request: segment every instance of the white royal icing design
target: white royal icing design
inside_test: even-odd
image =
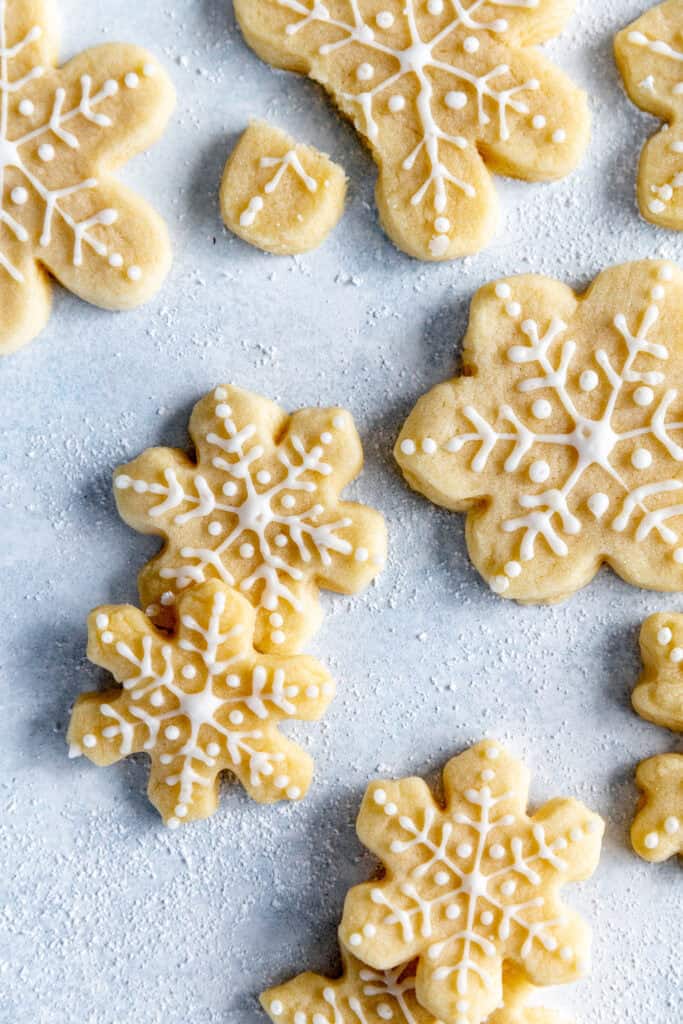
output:
[[[125,267],[121,255],[103,241],[103,232],[92,230],[111,227],[118,219],[117,210],[105,207],[79,221],[68,212],[62,201],[76,194],[97,188],[98,182],[94,177],[66,181],[59,187],[47,184],[48,178],[26,160],[26,156],[31,146],[42,164],[52,165],[49,181],[55,181],[55,168],[62,166],[61,153],[80,149],[79,120],[84,120],[104,131],[113,124],[106,111],[108,100],[122,88],[137,88],[140,80],[138,74],[132,71],[122,76],[121,82],[109,78],[97,89],[88,74],[80,78],[80,97],[77,104],[66,106],[66,91],[60,85],[53,90],[49,117],[36,124],[34,102],[27,98],[17,99],[28,84],[44,76],[50,70],[36,63],[20,77],[12,78],[12,62],[42,36],[43,29],[36,24],[19,40],[8,39],[6,0],[0,0],[0,222],[19,243],[30,244],[30,234],[22,222],[21,208],[31,210],[35,204],[41,208],[42,223],[39,246],[46,249],[52,242],[54,221],[58,220],[66,226],[72,236],[72,263],[76,268],[83,265],[86,247],[114,268],[123,268],[128,280],[137,281],[141,275],[140,267]],[[18,284],[24,283],[24,275],[3,249],[0,238],[0,268]],[[8,198],[5,185],[7,168],[21,174],[23,184],[12,189]],[[145,78],[154,75],[156,68],[150,64],[139,70]]]
[[[479,130],[491,124],[491,104],[495,111],[500,142],[511,138],[510,111],[527,118],[531,111],[523,95],[540,90],[540,83],[535,78],[513,87],[496,89],[496,81],[510,72],[507,63],[492,64],[482,75],[470,69],[468,59],[485,47],[490,37],[504,37],[509,27],[505,18],[480,19],[494,8],[536,9],[540,0],[473,0],[466,8],[464,0],[449,0],[447,7],[442,4],[425,4],[425,12],[441,21],[427,39],[418,29],[418,14],[425,14],[417,0],[405,0],[394,14],[386,11],[368,20],[361,0],[348,0],[349,18],[335,17],[321,0],[277,0],[278,5],[295,13],[298,20],[288,23],[286,33],[292,36],[316,22],[337,30],[333,41],[321,43],[318,53],[324,57],[351,45],[359,50],[355,79],[366,88],[359,92],[342,92],[343,99],[359,105],[364,121],[363,130],[371,142],[378,141],[379,129],[374,115],[376,102],[385,101],[387,110],[396,115],[406,110],[406,98],[399,92],[405,76],[414,74],[420,87],[415,103],[420,141],[403,159],[403,169],[409,172],[422,152],[427,157],[428,173],[410,200],[414,207],[424,203],[431,189],[434,231],[429,250],[437,258],[449,251],[451,225],[445,214],[449,186],[472,198],[477,194],[474,185],[452,173],[447,166],[447,147],[465,150],[475,141],[443,130],[439,125],[433,74],[450,83],[442,102],[450,111],[464,110],[470,103],[476,105]],[[376,82],[373,65],[367,60],[368,52],[394,57],[399,69]],[[395,22],[400,19],[410,44],[399,50],[392,40],[396,34]],[[566,132],[560,126],[548,135],[555,145],[566,141]],[[536,130],[546,129],[548,120],[538,113],[530,121]],[[452,13],[445,24],[440,19],[447,8]],[[459,46],[459,32],[485,33],[466,35]],[[444,43],[451,43],[451,53],[444,53]]]
[[[281,157],[263,156],[260,160],[260,168],[276,168],[275,173],[263,187],[263,191],[266,196],[273,194],[277,189],[285,174],[290,170],[302,183],[309,192],[314,193],[318,190],[318,183],[312,176],[307,173],[294,149],[291,149]],[[239,224],[243,227],[252,226],[265,205],[261,195],[257,194],[251,198],[247,206],[240,216]]]
[[[649,335],[660,316],[660,306],[673,273],[670,266],[660,267],[658,283],[654,286],[638,321],[629,324],[620,312],[614,318],[614,328],[623,342],[623,360],[620,367],[613,367],[606,352],[597,345],[594,358],[598,370],[588,369],[579,376],[581,391],[599,378],[609,386],[600,416],[592,420],[578,410],[568,378],[575,373],[576,344],[571,338],[568,325],[555,316],[545,326],[531,319],[523,319],[520,328],[527,341],[508,348],[507,357],[511,363],[538,367],[541,375],[524,378],[516,388],[521,399],[540,389],[552,392],[558,410],[572,421],[573,429],[566,433],[543,432],[509,404],[500,405],[499,415],[510,429],[498,431],[470,404],[463,411],[473,430],[452,437],[440,448],[421,445],[421,452],[458,454],[465,446],[475,446],[470,465],[474,473],[483,473],[494,450],[501,442],[514,445],[504,464],[504,473],[515,474],[538,445],[575,450],[576,461],[564,480],[551,480],[547,462],[531,465],[531,481],[540,483],[550,479],[550,486],[540,491],[522,491],[517,498],[522,514],[501,523],[505,533],[521,533],[519,557],[522,563],[533,561],[541,538],[554,555],[564,558],[570,554],[569,540],[584,531],[583,509],[572,505],[572,494],[586,472],[596,465],[623,490],[623,497],[611,512],[609,496],[598,491],[586,501],[592,517],[597,521],[609,516],[609,527],[621,534],[641,516],[633,535],[638,544],[654,533],[671,548],[674,562],[683,561],[683,547],[679,533],[668,522],[683,515],[682,447],[671,435],[683,429],[683,420],[667,421],[667,413],[677,397],[677,390],[667,386],[667,361],[671,353],[666,345],[649,341]],[[617,446],[632,445],[630,465],[643,474],[652,466],[652,454],[642,445],[656,441],[672,460],[670,476],[628,485],[612,461]],[[643,410],[643,424],[635,429],[620,432],[615,425],[624,386],[640,384],[633,394],[633,405]],[[507,315],[516,321],[524,315],[519,303],[511,302],[512,286],[502,282],[495,290]],[[531,403],[531,415],[542,420],[552,414],[552,404],[545,399]],[[510,587],[510,575],[504,571],[489,581],[494,592],[503,593]],[[647,502],[668,495],[673,503],[652,510]],[[656,369],[635,369],[636,363],[641,356],[649,356]],[[416,452],[416,440],[404,439],[401,452],[410,456]]]
[[[215,452],[210,465],[221,472],[220,481],[214,489],[199,469],[192,473],[192,491],[184,489],[172,467],[165,471],[165,485],[124,474],[116,476],[116,489],[159,495],[160,501],[147,512],[152,525],[159,516],[175,509],[174,523],[181,526],[192,520],[202,520],[206,525],[205,543],[198,547],[181,547],[177,552],[178,564],[161,569],[160,574],[172,587],[161,596],[162,605],[173,605],[178,592],[207,578],[207,571],[251,597],[259,590],[258,607],[269,613],[270,639],[277,646],[286,640],[280,608],[285,605],[299,613],[304,609],[293,585],[306,580],[305,565],[331,566],[333,555],[381,566],[384,558],[362,546],[354,548],[343,532],[354,524],[347,515],[323,524],[318,521],[326,511],[320,488],[333,469],[325,460],[325,451],[344,446],[345,431],[353,425],[349,414],[336,412],[314,446],[307,448],[296,435],[290,437],[292,452],[278,451],[277,461],[284,474],[274,481],[270,472],[253,468],[266,452],[262,445],[254,441],[255,424],[235,421],[224,387],[214,390],[217,430],[208,432],[202,442]],[[237,580],[223,560],[224,554],[234,558],[237,553],[247,567],[256,559],[256,565]],[[152,607],[146,611],[153,617],[159,609]],[[304,508],[294,508],[304,500]]]
[[[649,211],[656,215],[662,214],[673,200],[677,190],[683,188],[683,139],[671,137],[676,133],[670,132],[666,140],[671,153],[681,156],[681,170],[675,174],[667,181],[661,184],[651,184],[650,189],[652,196],[648,203]],[[628,33],[628,42],[647,51],[657,57],[683,65],[683,51],[675,48],[664,40],[650,37],[637,29]],[[652,71],[640,85],[644,90],[653,93],[657,86],[656,63]],[[675,84],[672,89],[672,97],[677,98],[683,96],[683,77],[681,81]],[[683,76],[683,66],[681,70]]]
[[[118,655],[128,661],[135,673],[122,683],[126,701],[100,704],[100,712],[107,724],[100,731],[106,741],[118,738],[121,758],[134,752],[135,731],[142,725],[146,734],[143,749],[153,755],[161,735],[177,748],[159,755],[163,781],[169,788],[177,787],[177,803],[166,824],[175,829],[188,814],[196,788],[214,785],[212,770],[220,758],[235,768],[247,764],[251,786],[257,788],[272,777],[283,796],[295,801],[302,795],[283,770],[284,754],[270,747],[269,730],[273,721],[297,715],[297,703],[305,697],[330,701],[334,687],[330,680],[304,694],[299,686],[285,683],[286,657],[264,665],[250,660],[251,647],[236,640],[245,632],[241,622],[226,630],[221,621],[226,605],[226,594],[221,590],[214,595],[206,621],[197,621],[192,615],[181,616],[177,641],[166,642],[149,628],[132,647],[127,640],[118,639],[108,615],[100,612],[95,623],[100,642],[105,646],[113,645]],[[95,733],[88,733],[70,747],[71,758],[99,745]],[[221,656],[221,647],[232,642],[236,652],[229,658]]]
[[[397,836],[391,843],[392,864],[390,888],[379,886],[370,892],[372,903],[386,912],[375,924],[350,934],[348,940],[354,955],[361,957],[383,933],[391,944],[399,937],[415,956],[420,941],[419,957],[434,981],[447,983],[457,997],[457,1013],[452,1024],[473,1024],[468,997],[471,986],[493,989],[500,976],[500,960],[505,956],[522,967],[537,945],[566,964],[583,970],[583,952],[562,944],[561,931],[566,922],[566,911],[545,909],[547,890],[560,881],[567,868],[564,852],[580,844],[593,843],[601,828],[600,819],[583,809],[566,830],[549,841],[543,824],[524,815],[501,811],[500,804],[510,807],[517,795],[497,780],[496,763],[505,754],[496,744],[484,744],[479,784],[457,794],[452,807],[444,811],[421,801],[416,811],[392,802],[382,785],[370,788],[370,800],[389,818]],[[405,875],[400,863],[405,855]]]

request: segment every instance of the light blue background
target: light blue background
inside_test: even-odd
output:
[[[435,773],[446,758],[485,734],[496,735],[531,763],[535,801],[566,793],[581,797],[609,819],[604,858],[596,879],[565,894],[595,926],[593,978],[553,997],[587,1024],[670,1024],[681,1011],[681,868],[677,863],[648,867],[629,850],[628,829],[637,797],[631,778],[637,761],[681,743],[634,716],[628,698],[638,671],[637,630],[646,613],[683,607],[683,599],[638,592],[606,573],[560,608],[521,608],[492,596],[466,559],[462,518],[428,504],[405,486],[389,454],[400,424],[420,393],[453,373],[472,291],[497,275],[538,270],[582,287],[606,264],[647,256],[683,257],[683,239],[649,226],[636,216],[634,185],[637,153],[656,123],[632,107],[622,92],[612,57],[612,34],[642,11],[643,0],[580,0],[571,28],[548,51],[589,91],[594,118],[593,142],[580,172],[552,187],[498,182],[507,222],[489,251],[463,262],[429,266],[395,251],[378,226],[373,201],[375,166],[357,138],[311,83],[268,69],[244,46],[225,0],[63,2],[63,59],[92,43],[122,39],[149,46],[165,63],[178,86],[178,108],[163,142],[127,168],[123,177],[156,203],[170,225],[176,253],[172,274],[155,302],[136,312],[117,316],[93,309],[57,288],[52,320],[40,339],[0,365],[0,631],[0,1019],[8,1024],[251,1024],[264,1020],[254,998],[262,988],[307,968],[332,970],[336,962],[335,931],[346,889],[374,869],[354,835],[354,819],[365,783],[376,774]],[[364,439],[368,465],[352,495],[385,511],[391,535],[389,567],[374,588],[357,600],[325,596],[326,621],[311,648],[338,678],[339,696],[324,723],[292,728],[317,761],[316,783],[304,805],[258,808],[230,783],[211,822],[165,832],[144,794],[148,768],[141,757],[107,770],[67,760],[64,735],[73,698],[104,679],[85,659],[85,617],[98,602],[136,600],[135,573],[157,545],[117,520],[109,480],[115,465],[153,444],[187,444],[186,423],[192,404],[216,382],[232,381],[296,407],[317,403],[343,404],[353,411]],[[251,115],[265,117],[330,153],[349,172],[350,188],[345,218],[324,248],[301,259],[276,259],[250,248],[222,229],[216,194],[227,153]]]

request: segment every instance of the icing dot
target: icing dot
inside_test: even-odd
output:
[[[456,904],[449,904],[446,909],[446,916],[449,920],[453,920],[457,919],[461,915],[461,911],[460,907]]]
[[[142,275],[142,271],[140,267],[134,265],[129,267],[127,271],[127,277],[132,281],[137,281],[141,279]]]
[[[683,659],[683,648],[679,647],[674,647],[670,653],[669,658],[672,663],[680,663]]]
[[[402,453],[407,455],[411,455],[415,454],[416,448],[414,441],[406,439],[401,442],[400,448]]]
[[[172,725],[165,728],[165,736],[170,740],[174,740],[178,738],[180,734],[180,729],[176,726]]]
[[[54,147],[48,143],[44,143],[39,146],[38,153],[40,159],[44,162],[49,162],[53,160],[55,155]]]
[[[636,404],[642,407],[650,406],[654,399],[654,391],[649,387],[638,387],[634,393],[633,399]]]
[[[480,48],[480,42],[475,36],[469,36],[465,38],[463,45],[464,48],[467,53],[472,54],[476,53]]]
[[[121,254],[117,253],[112,253],[108,258],[109,265],[113,268],[121,268],[123,265],[123,258]]]
[[[653,301],[661,301],[665,296],[665,289],[661,285],[657,285],[653,287],[651,293],[651,297]]]
[[[242,712],[238,710],[232,710],[229,715],[229,719],[232,724],[238,725],[242,723],[244,719],[244,716]]]
[[[632,453],[631,462],[635,469],[642,470],[649,468],[652,463],[652,455],[645,448],[638,448]]]
[[[487,782],[492,781],[495,777],[495,772],[491,769],[485,769],[481,774],[482,781]]]
[[[593,391],[598,386],[599,380],[598,375],[592,370],[586,370],[581,374],[580,381],[580,388],[585,392]]]
[[[352,933],[349,938],[349,945],[353,947],[358,947],[362,942],[362,936],[358,933]]]
[[[655,849],[659,844],[659,837],[655,832],[651,832],[645,836],[644,843],[645,847],[650,850]]]
[[[517,578],[521,574],[522,568],[519,562],[515,561],[511,561],[505,564],[504,570],[506,575],[511,578]]]
[[[493,922],[494,918],[491,911],[485,911],[481,914],[480,919],[481,923],[485,926],[490,926]]]
[[[552,136],[552,141],[557,144],[565,142],[567,137],[565,129],[557,129]]]
[[[461,91],[450,91],[445,94],[444,101],[447,107],[454,110],[460,110],[464,108],[468,101],[467,95]]]
[[[380,1003],[376,1008],[376,1012],[379,1017],[383,1020],[389,1020],[393,1019],[394,1014],[392,1009],[390,1005],[386,1003]]]
[[[508,880],[501,885],[501,890],[504,895],[508,897],[512,896],[516,890],[516,883],[512,880]]]
[[[176,817],[170,817],[166,822],[166,826],[170,829],[174,830],[180,827],[180,820]]]
[[[549,402],[544,399],[536,399],[532,405],[532,412],[534,417],[541,420],[549,418],[552,412],[552,408]]]
[[[249,543],[243,543],[239,549],[239,553],[241,557],[247,559],[253,557],[255,550],[253,545]]]
[[[497,297],[503,300],[509,299],[511,295],[511,288],[507,283],[501,282],[496,285],[495,289],[495,293]]]
[[[560,950],[560,957],[563,961],[568,962],[573,959],[573,951],[571,947],[567,946],[563,946]]]
[[[509,587],[509,580],[504,576],[496,576],[490,582],[490,588],[494,593],[501,594],[505,592]]]
[[[448,883],[449,879],[448,872],[440,871],[435,874],[434,879],[435,883],[439,886],[444,886]]]
[[[445,233],[450,230],[451,224],[448,218],[442,216],[435,219],[434,225],[435,229],[440,232]]]
[[[354,557],[357,562],[364,562],[368,560],[369,554],[368,550],[363,547],[358,547],[354,553]]]
[[[143,68],[143,75],[146,77],[153,77],[156,73],[157,69],[155,65],[150,63],[146,63]]]
[[[17,205],[24,205],[28,199],[28,192],[23,186],[18,186],[13,188],[10,194],[13,202]]]
[[[610,499],[604,492],[597,492],[588,499],[588,507],[596,519],[601,519],[609,507]]]
[[[665,266],[660,269],[659,273],[659,277],[660,281],[666,282],[670,282],[673,278],[673,269],[669,266]]]
[[[269,618],[270,624],[277,628],[282,626],[284,621],[283,616],[277,612],[270,615]]]
[[[383,788],[379,788],[374,791],[373,797],[374,801],[377,805],[382,806],[386,803],[386,792]]]
[[[222,491],[224,495],[230,497],[236,494],[238,489],[236,483],[229,481],[223,484]]]
[[[366,937],[373,938],[376,934],[376,928],[373,924],[369,923],[363,926],[363,933]]]
[[[437,449],[437,443],[431,438],[427,437],[422,440],[421,444],[422,450],[425,454],[434,454]]]
[[[429,13],[435,16],[440,15],[443,11],[443,0],[428,0],[427,7]]]
[[[506,305],[506,311],[508,315],[512,318],[516,318],[520,315],[521,311],[521,305],[517,302],[513,301]]]
[[[97,627],[101,630],[105,628],[109,623],[109,617],[103,613],[99,613],[96,618],[96,623]]]
[[[658,631],[657,638],[658,643],[662,646],[667,646],[670,642],[672,638],[672,631],[667,627],[663,627]]]
[[[449,240],[447,236],[443,235],[437,235],[430,240],[429,245],[430,252],[436,257],[444,256],[448,250],[449,246]]]
[[[188,809],[185,804],[179,803],[175,808],[175,814],[179,817],[184,817],[187,815]]]
[[[529,470],[529,475],[531,480],[536,483],[541,483],[547,480],[550,474],[550,468],[547,462],[543,460],[538,460],[532,464]]]
[[[271,480],[271,473],[265,470],[260,470],[256,475],[256,479],[260,484],[264,485],[268,484]],[[326,436],[331,440],[330,434]]]
[[[489,851],[490,856],[495,860],[499,860],[503,858],[505,853],[504,847],[500,844],[494,844]]]
[[[359,81],[365,82],[371,80],[374,74],[374,68],[369,62],[363,62],[358,67],[356,71],[356,76]]]
[[[318,699],[320,691],[318,686],[314,685],[309,685],[306,690],[306,696],[310,699]],[[293,696],[297,695],[294,692]]]
[[[282,548],[286,546],[288,542],[287,534],[279,533],[275,538],[275,545],[280,548]]]
[[[284,643],[285,639],[285,635],[283,631],[279,630],[272,631],[271,638],[272,642],[278,645]]]
[[[97,742],[95,735],[89,733],[84,735],[82,740],[83,744],[86,748],[92,748],[96,746]]]
[[[212,757],[217,757],[220,752],[220,747],[218,743],[214,742],[210,742],[207,746],[207,754]]]
[[[288,798],[292,800],[297,800],[301,795],[301,791],[299,787],[294,786],[290,786],[286,792]]]
[[[674,561],[678,564],[683,564],[683,548],[679,548],[674,551],[673,557]]]
[[[391,28],[394,23],[394,15],[389,11],[385,10],[379,12],[376,17],[376,23],[379,28],[386,29]]]
[[[547,123],[545,116],[538,114],[533,117],[532,121],[532,125],[534,129],[539,130],[543,129]]]
[[[221,524],[217,521],[213,521],[209,523],[207,528],[210,535],[214,536],[218,536],[222,532],[223,528]]]
[[[108,644],[112,643],[114,639],[114,635],[111,631],[107,630],[102,633],[101,640],[102,638],[103,643]]]
[[[239,675],[231,674],[226,677],[226,682],[229,687],[234,689],[239,687],[241,681]]]
[[[494,760],[498,758],[500,753],[499,749],[495,746],[488,746],[485,752],[487,758]]]
[[[405,108],[406,102],[404,97],[398,93],[389,97],[388,105],[390,112],[395,113],[401,112]]]
[[[21,115],[27,117],[32,115],[35,109],[34,105],[32,101],[27,99],[23,99],[20,103],[18,108]]]
[[[282,499],[282,504],[285,508],[290,509],[294,507],[295,503],[295,498],[291,495],[285,495]]]
[[[182,670],[182,674],[184,678],[188,679],[192,679],[196,677],[197,672],[195,667],[191,665],[185,665]]]
[[[678,832],[680,827],[680,823],[678,818],[674,816],[670,816],[665,820],[664,824],[664,828],[665,832],[669,835],[673,835]]]
[[[275,1016],[279,1016],[283,1013],[284,1009],[282,1002],[278,1000],[274,1000],[270,1006],[270,1012]]]
[[[333,420],[333,424],[335,428],[340,429],[344,429],[346,425],[345,417],[341,414],[336,414]]]
[[[138,87],[140,83],[139,77],[136,73],[132,72],[128,72],[124,78],[124,82],[127,88],[134,89]]]
[[[456,847],[456,851],[459,857],[465,858],[469,857],[472,853],[472,847],[469,843],[463,842]]]
[[[384,811],[387,816],[392,817],[396,815],[398,809],[395,803],[390,802],[385,805]]]

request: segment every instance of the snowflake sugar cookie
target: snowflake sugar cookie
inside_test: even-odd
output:
[[[248,43],[268,63],[306,74],[321,84],[368,142],[380,167],[376,199],[385,230],[399,247],[415,257],[428,260],[450,259],[480,250],[490,238],[497,223],[497,202],[490,171],[530,180],[552,180],[568,174],[577,164],[588,142],[589,118],[584,95],[532,47],[559,32],[572,10],[573,0],[383,0],[235,0],[235,12]]]
[[[667,228],[683,230],[683,4],[678,0],[670,0],[653,8],[617,36],[615,48],[617,61],[629,96],[638,107],[666,121],[668,125],[647,143],[641,156],[638,184],[639,205],[643,216],[653,223]]]
[[[173,86],[157,62],[144,51],[125,44],[106,44],[84,52],[57,70],[56,33],[49,0],[0,0],[0,311],[0,353],[13,351],[33,338],[46,324],[50,306],[49,271],[67,288],[93,304],[112,309],[128,309],[148,299],[160,285],[170,266],[170,248],[165,226],[153,210],[111,176],[112,171],[130,157],[150,146],[162,133],[174,104]]]
[[[640,644],[644,670],[633,694],[633,705],[641,717],[671,730],[683,732],[683,614],[662,613],[650,616],[643,625],[640,636]]]
[[[298,144],[283,132],[264,122],[253,122],[241,137],[226,165],[220,191],[221,214],[227,227],[252,245],[279,255],[303,253],[319,246],[337,223],[343,212],[347,178],[342,168],[311,147]]]
[[[643,794],[641,808],[632,825],[631,836],[633,847],[642,858],[652,862],[661,862],[676,854],[683,855],[683,755],[671,753],[654,757],[641,763],[637,770],[636,781]]]
[[[480,1024],[501,1002],[503,961],[517,963],[532,984],[545,985],[569,982],[584,972],[589,949],[589,935],[581,919],[560,902],[561,885],[590,876],[598,863],[603,827],[601,819],[573,800],[553,800],[530,818],[526,812],[528,781],[526,770],[494,742],[486,741],[450,761],[444,769],[445,808],[437,804],[425,783],[419,779],[373,783],[366,793],[356,827],[363,843],[380,858],[387,871],[383,879],[353,888],[347,896],[340,933],[343,943],[374,970],[390,970],[417,957],[416,994],[421,1005],[449,1024]]]
[[[176,596],[189,586],[215,576],[236,587],[257,607],[256,649],[283,652],[297,651],[320,622],[319,586],[347,594],[359,591],[378,574],[386,558],[386,532],[382,515],[364,506],[340,500],[340,493],[362,468],[362,447],[350,414],[341,409],[304,409],[290,417],[273,402],[239,389],[223,385],[201,400],[193,411],[189,430],[197,452],[196,464],[178,449],[151,449],[115,473],[115,492],[119,511],[127,523],[144,532],[161,534],[167,542],[163,552],[140,573],[140,594],[148,614],[160,625],[172,625]]]
[[[442,1024],[418,1003],[415,994],[414,963],[387,971],[372,970],[342,948],[344,972],[340,980],[332,981],[319,975],[308,972],[264,993],[261,997],[262,1006],[274,1024],[385,1024],[388,1020],[396,1024]],[[527,1003],[534,990],[518,972],[506,970],[504,981],[504,1006],[487,1018],[487,1024],[567,1024],[566,1020],[553,1011],[530,1007]]]
[[[683,590],[683,273],[671,263],[645,261],[612,268],[600,274],[584,297],[553,280],[528,275],[486,286],[474,297],[463,357],[466,375],[436,388],[417,403],[398,440],[395,455],[409,483],[436,503],[457,511],[468,511],[467,542],[473,562],[495,592],[525,602],[559,601],[590,581],[603,561],[633,585],[665,590]]]
[[[251,797],[260,802],[301,799],[310,785],[313,764],[306,752],[279,732],[276,725],[283,719],[317,720],[333,697],[334,686],[324,667],[308,656],[286,657],[257,655],[253,646],[255,613],[248,601],[216,579],[186,592],[179,601],[177,634],[171,637],[157,630],[145,614],[131,606],[105,606],[90,615],[88,658],[112,673],[123,688],[86,694],[76,702],[68,733],[71,757],[83,754],[98,765],[109,765],[132,753],[149,752],[152,764],[148,795],[169,826],[211,815],[217,807],[219,776],[224,769],[235,773]]]

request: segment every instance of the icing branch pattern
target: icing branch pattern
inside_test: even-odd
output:
[[[559,888],[564,882],[587,877],[596,867],[603,828],[601,820],[574,801],[554,801],[531,818],[526,815],[527,780],[523,768],[498,745],[488,740],[449,762],[443,774],[448,804],[440,808],[420,779],[370,785],[357,822],[360,837],[386,865],[388,878],[353,888],[347,897],[341,929],[342,940],[356,955],[376,968],[388,969],[417,957],[417,999],[433,1015],[457,1024],[478,1024],[500,1004],[503,959],[513,959],[533,983],[541,972],[543,985],[571,981],[583,972],[588,940],[582,922],[559,902]]]
[[[366,966],[343,950],[344,975],[336,982],[315,974],[303,974],[282,985],[263,994],[260,1001],[274,1024],[385,1024],[388,1020],[398,1024],[440,1024],[434,1017],[420,1006],[416,1000],[414,971],[402,966],[390,971],[376,971]]]
[[[127,264],[116,246],[115,235],[108,241],[107,229],[117,224],[119,213],[116,208],[99,205],[97,176],[74,177],[74,161],[66,155],[80,151],[84,124],[104,132],[113,125],[111,101],[119,92],[138,89],[142,80],[157,74],[157,66],[148,62],[142,67],[131,67],[116,79],[110,77],[96,84],[90,74],[81,74],[79,81],[55,85],[52,69],[32,60],[29,54],[39,46],[44,32],[42,25],[34,25],[21,38],[14,40],[8,36],[8,1],[0,0],[0,274],[5,273],[18,285],[25,284],[25,274],[20,261],[3,237],[26,246],[33,246],[35,241],[31,226],[35,219],[35,207],[42,210],[35,254],[38,259],[53,243],[55,221],[59,222],[71,237],[70,261],[75,269],[83,267],[90,252],[113,268],[120,270],[124,280],[131,282],[140,280],[142,269],[135,264]],[[91,194],[90,213],[74,213],[69,201],[82,193]],[[49,80],[48,95],[36,92],[33,83],[44,78]],[[13,68],[17,63],[25,70],[14,75]],[[12,172],[12,188],[7,189],[8,173]]]
[[[632,302],[627,316],[617,304],[613,314],[600,314],[601,328],[593,338],[585,318],[581,317],[582,342],[572,335],[576,326],[557,315],[535,317],[524,310],[525,278],[498,283],[494,289],[498,310],[504,340],[511,330],[521,339],[513,344],[505,341],[506,380],[514,381],[508,402],[503,401],[486,413],[472,401],[464,401],[459,411],[469,428],[449,433],[447,420],[438,425],[444,437],[437,442],[431,436],[413,437],[408,422],[396,451],[404,466],[442,457],[465,459],[468,470],[489,482],[491,473],[502,473],[520,482],[513,494],[516,513],[501,516],[498,529],[519,540],[516,552],[508,548],[508,560],[486,576],[495,592],[505,594],[520,581],[525,566],[551,553],[559,567],[591,529],[608,525],[615,539],[622,536],[637,544],[658,544],[668,551],[669,573],[683,563],[680,520],[683,515],[683,416],[675,411],[680,406],[678,388],[671,383],[678,375],[670,319],[662,320],[668,292],[673,303],[680,299],[682,281],[671,265],[653,262],[634,266],[633,275],[646,296],[639,310]],[[606,272],[598,282],[614,275],[614,296],[629,267]],[[586,479],[596,480],[596,470],[603,486],[585,495]],[[543,429],[549,419],[559,425]],[[487,382],[480,393],[491,393]]]
[[[261,157],[259,163],[262,168],[272,168],[276,171],[264,186],[262,191],[268,196],[275,192],[289,169],[302,183],[307,190],[312,193],[316,192],[318,188],[318,183],[312,176],[307,173],[294,149],[290,149],[281,157],[265,156]],[[247,228],[253,224],[264,205],[264,199],[259,195],[254,195],[240,216],[240,225]]]
[[[569,147],[569,124],[552,122],[553,103],[543,103],[544,88],[559,94],[569,86],[557,77],[546,83],[529,68],[548,69],[519,44],[518,24],[523,17],[533,35],[535,18],[546,17],[555,0],[431,0],[427,4],[409,0],[388,0],[383,9],[365,0],[260,0],[265,14],[274,7],[287,16],[278,42],[285,64],[293,56],[306,60],[312,77],[319,79],[368,140],[382,161],[398,138],[407,140],[397,168],[391,170],[393,199],[422,212],[432,228],[423,258],[444,259],[464,253],[461,224],[452,221],[459,209],[466,218],[474,215],[472,207],[449,206],[451,197],[480,202],[481,165],[477,147],[480,142],[506,148],[507,165],[516,163],[510,143],[514,136],[530,129],[539,148],[558,151]],[[556,177],[568,172],[570,165],[549,169],[554,157],[545,157],[545,177]],[[249,6],[242,2],[237,13],[248,39]],[[558,9],[550,19],[559,25],[563,16]],[[554,108],[561,118],[566,96]]]
[[[220,387],[196,406],[190,429],[198,451],[198,466],[191,465],[181,452],[155,448],[116,473],[115,491],[122,516],[132,525],[147,532],[160,532],[169,539],[167,549],[141,575],[140,590],[151,617],[166,623],[179,592],[214,576],[237,588],[258,608],[257,647],[278,650],[298,649],[301,642],[315,627],[319,616],[317,584],[350,593],[370,582],[384,564],[386,539],[383,518],[371,509],[338,500],[341,487],[361,470],[362,450],[350,415],[342,410],[304,410],[291,419],[269,401],[234,388]]]
[[[177,634],[171,637],[156,630],[145,614],[129,606],[104,607],[92,613],[89,623],[89,658],[114,674],[123,689],[85,695],[75,706],[68,737],[71,757],[84,754],[99,764],[108,764],[136,752],[148,752],[152,761],[149,795],[170,827],[213,813],[217,804],[218,773],[227,769],[237,775],[252,797],[260,802],[301,799],[310,783],[311,761],[301,749],[278,733],[276,726],[281,719],[319,719],[335,692],[333,683],[323,667],[309,657],[258,656],[253,649],[254,610],[246,600],[217,580],[186,593],[180,602]]]
[[[640,199],[642,212],[649,220],[667,227],[683,229],[683,216],[677,195],[683,187],[683,80],[683,18],[679,0],[668,0],[649,11],[617,37],[617,55],[628,91],[635,104],[659,117],[665,115],[670,122],[666,129],[653,138],[645,149],[641,165]]]

